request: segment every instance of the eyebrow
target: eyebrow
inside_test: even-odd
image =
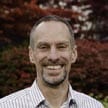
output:
[[[60,41],[55,44],[69,44],[70,41]],[[48,42],[44,42],[40,41],[38,44],[38,45],[45,44],[50,44]]]
[[[63,42],[59,42],[56,44],[69,44],[69,41],[61,41]]]
[[[46,42],[40,42],[36,45],[38,46],[43,45],[48,45],[48,43]]]

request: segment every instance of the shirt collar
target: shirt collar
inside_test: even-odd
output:
[[[30,96],[31,101],[30,99],[32,105],[35,107],[36,107],[41,104],[41,103],[45,101],[45,98],[41,92],[37,84],[36,80],[35,80],[30,88],[29,92]]]
[[[36,80],[35,80],[30,88],[29,92],[30,94],[30,98],[31,104],[35,107],[36,107],[42,103],[43,102],[45,102],[45,98],[39,88],[37,84]],[[69,83],[69,88],[68,99],[69,105],[76,104],[76,102],[75,93],[70,84]]]
[[[71,85],[69,83],[69,88],[68,99],[69,105],[76,104],[77,104],[77,103],[74,90],[73,90]]]

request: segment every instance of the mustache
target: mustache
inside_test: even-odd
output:
[[[56,61],[50,60],[44,60],[43,62],[42,60],[42,64],[43,66],[52,65],[65,65],[66,64],[66,60],[54,60]]]

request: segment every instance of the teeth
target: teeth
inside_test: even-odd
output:
[[[59,65],[55,66],[47,66],[48,69],[60,69],[62,67]]]

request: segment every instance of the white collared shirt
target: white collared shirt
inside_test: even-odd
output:
[[[1,99],[0,100],[0,108],[50,108],[45,104],[46,100],[39,88],[36,82],[36,80],[35,80],[32,86],[23,90],[17,92],[5,97]],[[89,96],[86,95],[82,93],[80,93],[72,89],[71,85],[69,85],[69,87],[68,100],[60,107],[63,108],[104,108],[102,104],[98,101]]]

